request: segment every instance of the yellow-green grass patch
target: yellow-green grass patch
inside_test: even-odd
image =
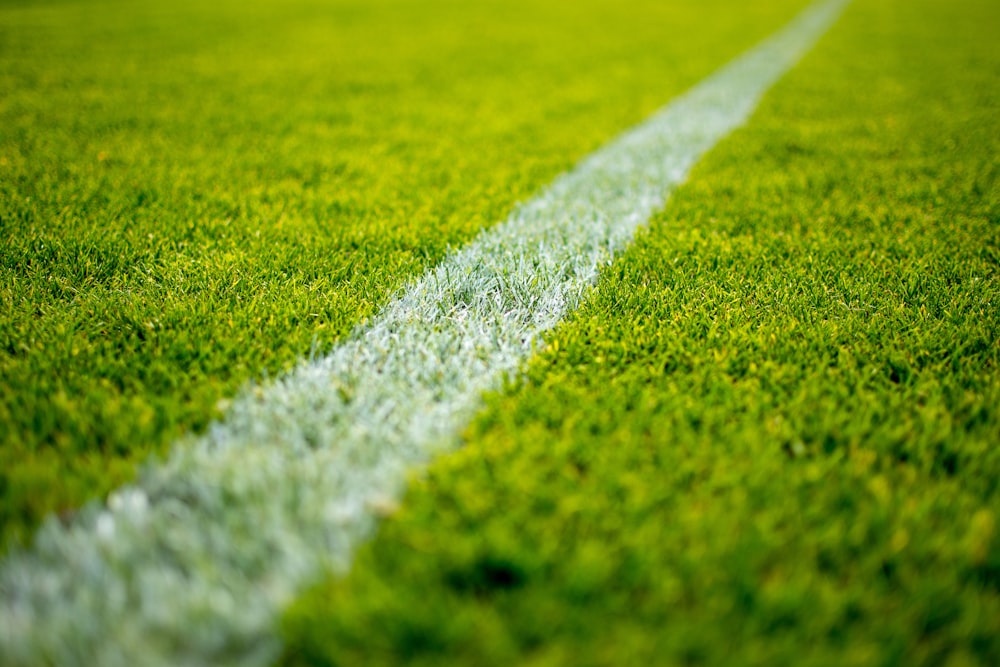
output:
[[[312,350],[325,351],[405,282],[506,213],[580,158],[779,26],[803,6],[802,0],[736,6],[728,2],[501,2],[382,2],[60,3],[0,8],[0,355],[0,521],[3,541],[22,540],[47,512],[65,512],[131,478],[137,463],[217,416],[235,390],[250,380],[284,372]]]
[[[466,448],[431,465],[344,578],[331,578],[300,600],[286,616],[287,664],[657,664],[882,665],[995,664],[1000,661],[1000,451],[1000,226],[1000,115],[1000,50],[993,35],[1000,19],[995,2],[856,0],[826,39],[766,99],[750,125],[718,146],[626,255],[607,270],[587,303],[548,339],[547,347],[512,386],[488,399],[488,407],[466,433]]]

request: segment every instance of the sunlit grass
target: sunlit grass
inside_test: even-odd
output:
[[[203,428],[246,381],[281,373],[314,350],[323,351],[376,309],[395,289],[488,226],[580,158],[784,23],[805,2],[794,0],[733,10],[725,0],[692,3],[516,2],[383,2],[23,3],[0,8],[0,381],[0,538],[23,540],[48,512],[65,513],[131,478],[137,464],[184,433]]]
[[[552,335],[523,378],[488,400],[488,407],[467,432],[466,448],[431,465],[344,578],[328,580],[298,602],[285,619],[288,664],[681,664],[884,665],[995,664],[1000,662],[1000,346],[1000,190],[997,183],[1000,148],[1000,52],[993,34],[1000,18],[993,2],[855,0],[839,26],[765,100],[754,120],[711,153],[627,254],[606,271],[589,301]]]

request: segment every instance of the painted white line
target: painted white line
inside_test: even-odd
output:
[[[813,6],[783,30],[712,76],[645,122],[599,150],[492,229],[407,288],[377,318],[326,357],[309,362],[270,386],[250,389],[237,399],[226,419],[202,437],[178,444],[166,463],[143,470],[137,483],[112,495],[105,506],[89,506],[69,528],[51,520],[39,533],[32,551],[11,555],[0,570],[0,664],[127,665],[267,664],[281,648],[273,630],[276,615],[301,586],[329,566],[347,569],[353,548],[373,531],[376,514],[401,493],[407,470],[457,443],[457,433],[477,408],[480,395],[527,359],[537,338],[576,306],[603,266],[622,251],[638,227],[663,205],[670,189],[683,180],[698,158],[749,116],[763,92],[794,63],[836,17],[846,0],[825,0]]]

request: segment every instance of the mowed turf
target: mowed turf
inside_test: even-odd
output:
[[[728,1],[640,2],[416,2],[399,0],[296,2],[154,2],[20,3],[0,8],[0,521],[0,542],[24,541],[47,513],[69,516],[74,508],[131,479],[137,465],[185,432],[203,429],[242,384],[283,372],[312,351],[322,352],[376,310],[401,285],[506,213],[583,156],[785,23],[806,3],[800,0],[737,6]]]
[[[710,154],[631,249],[607,270],[587,303],[551,336],[523,377],[489,399],[487,408],[466,433],[466,446],[418,474],[398,511],[359,554],[351,572],[317,586],[285,615],[286,664],[765,665],[1000,665],[1000,260],[1000,87],[999,4],[974,0],[855,0],[833,31],[767,96],[755,117]]]

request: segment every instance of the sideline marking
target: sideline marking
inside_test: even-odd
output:
[[[205,435],[179,442],[165,463],[142,470],[136,483],[112,494],[105,506],[89,505],[68,528],[51,519],[39,533],[31,551],[14,553],[0,567],[0,660],[3,664],[124,665],[269,664],[281,651],[274,618],[299,589],[327,567],[347,570],[354,547],[374,531],[376,514],[402,492],[406,471],[456,444],[459,431],[477,409],[481,395],[530,356],[534,342],[579,303],[602,267],[622,251],[639,226],[664,205],[670,189],[680,183],[701,156],[748,117],[765,91],[823,34],[849,0],[820,0],[779,32],[729,64],[641,124],[601,148],[489,230],[409,286],[372,321],[323,358],[310,361],[269,386],[245,390],[222,422],[213,424]]]

